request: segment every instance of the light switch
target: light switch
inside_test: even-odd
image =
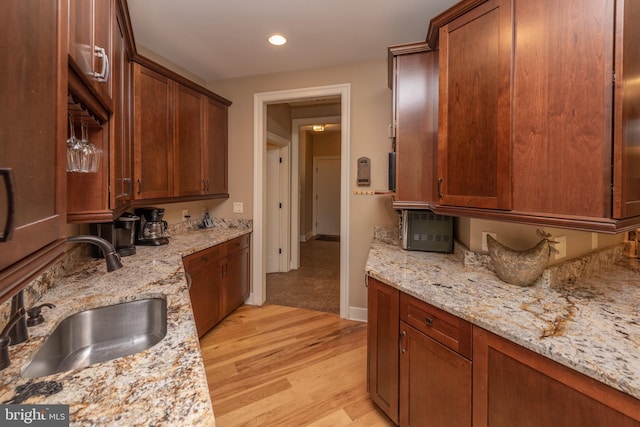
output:
[[[243,213],[243,202],[233,202],[233,212],[236,213]]]

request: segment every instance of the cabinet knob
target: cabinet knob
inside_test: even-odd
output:
[[[434,319],[426,317],[425,320],[425,324],[428,326],[432,326],[433,320]]]

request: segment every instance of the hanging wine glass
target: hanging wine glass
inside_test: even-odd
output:
[[[86,173],[90,171],[90,165],[92,154],[92,150],[90,144],[88,140],[88,125],[83,119],[81,122],[81,146],[80,165],[79,170]]]
[[[75,132],[73,122],[73,118],[71,114],[69,114],[69,122],[70,136],[67,140],[67,171],[74,172],[78,170],[78,160],[75,146],[78,142],[78,140],[75,136]]]

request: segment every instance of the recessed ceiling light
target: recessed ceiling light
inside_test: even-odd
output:
[[[325,130],[325,125],[320,124],[318,125],[313,125],[312,127],[313,131],[320,132],[321,132]]]
[[[287,39],[282,35],[278,34],[274,34],[269,37],[268,41],[273,45],[280,46],[280,45],[284,45],[287,41]]]

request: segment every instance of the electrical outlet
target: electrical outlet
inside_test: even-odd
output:
[[[486,252],[487,251],[488,251],[487,239],[486,235],[491,235],[493,238],[497,240],[497,233],[493,232],[482,232],[482,250]]]
[[[188,220],[190,217],[189,211],[188,209],[184,209],[183,211],[182,209],[182,220],[183,222]]]
[[[233,212],[236,213],[243,213],[243,202],[233,202]]]
[[[554,255],[556,260],[564,258],[567,256],[567,246],[566,236],[560,236],[553,239],[557,242],[554,246],[557,251],[559,251]]]

